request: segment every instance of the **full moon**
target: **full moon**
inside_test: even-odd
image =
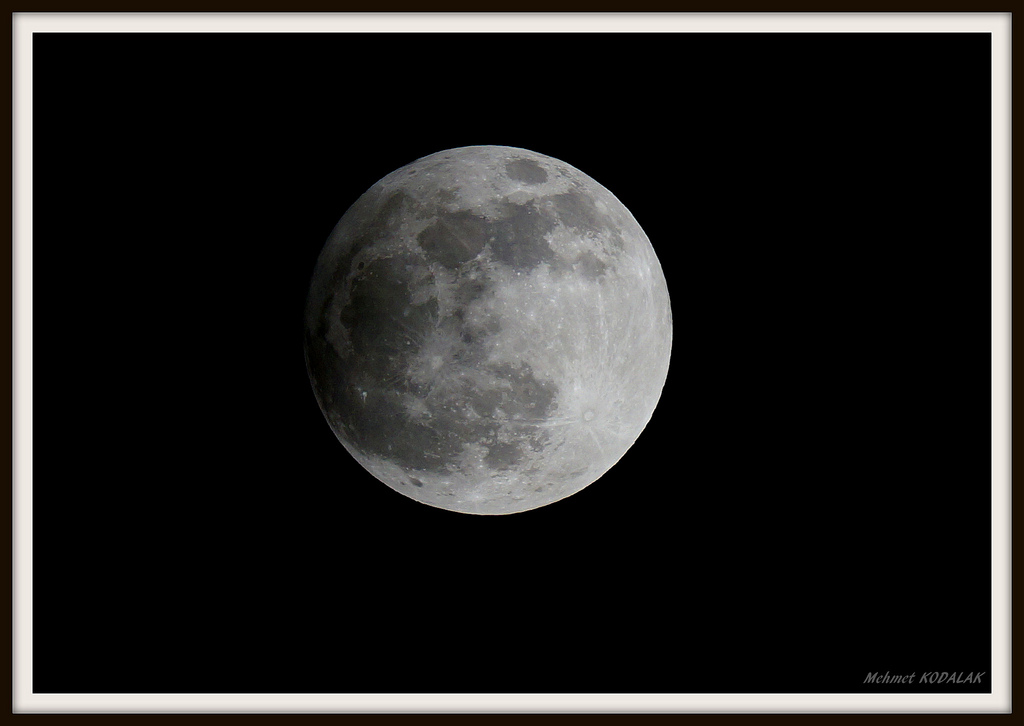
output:
[[[672,338],[671,308],[665,276],[649,239],[625,206],[598,182],[561,160],[516,147],[472,146],[430,154],[387,175],[356,200],[334,228],[317,260],[307,300],[304,345],[307,369],[319,407],[341,444],[373,476],[403,495],[445,510],[478,514],[510,514],[542,507],[578,492],[600,478],[628,451],[650,420],[667,378]]]

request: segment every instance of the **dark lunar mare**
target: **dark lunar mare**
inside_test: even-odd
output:
[[[453,269],[477,257],[488,244],[494,259],[521,271],[530,271],[543,262],[553,263],[556,255],[544,237],[556,227],[557,218],[549,211],[539,209],[534,202],[516,204],[505,202],[495,217],[475,214],[466,210],[450,213],[441,213],[436,220],[418,234],[418,243],[430,259]]]
[[[331,320],[333,295],[324,300],[314,335],[307,335],[307,351],[312,380],[332,422],[360,452],[389,460],[408,470],[441,473],[453,471],[466,443],[477,443],[487,451],[482,463],[494,470],[511,469],[529,449],[539,450],[548,435],[541,425],[553,411],[558,388],[553,382],[537,378],[528,364],[486,364],[488,339],[502,330],[496,319],[483,326],[469,326],[463,312],[472,302],[491,293],[483,271],[473,260],[490,239],[498,260],[529,270],[554,256],[543,235],[555,225],[533,205],[507,205],[498,220],[461,212],[438,218],[418,235],[422,256],[407,252],[353,263],[360,256],[359,243],[341,261],[333,276],[335,288],[348,279],[351,292],[336,321]],[[414,296],[424,286],[423,272],[433,260],[456,272],[455,312],[440,319],[436,297],[414,303]],[[393,194],[355,237],[365,244],[388,230],[390,217],[405,201]],[[344,326],[351,349],[342,356],[326,339],[333,321]],[[418,375],[417,363],[427,347],[440,356],[435,374]],[[477,376],[458,376],[466,368],[483,374],[496,385],[481,388]]]
[[[548,174],[542,167],[532,160],[524,158],[511,160],[506,162],[505,167],[506,172],[510,178],[531,185],[545,183],[548,179]]]

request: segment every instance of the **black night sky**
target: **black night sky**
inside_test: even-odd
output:
[[[989,649],[989,272],[989,40],[987,35],[323,35],[35,35],[34,39],[35,692],[857,692],[868,671],[991,671]],[[672,365],[660,405],[643,436],[612,471],[581,493],[532,513],[479,518],[431,508],[398,495],[360,469],[338,444],[316,405],[303,362],[301,314],[319,248],[348,206],[381,176],[426,154],[475,143],[520,146],[564,160],[602,183],[627,206],[651,238],[669,280],[675,325]]]

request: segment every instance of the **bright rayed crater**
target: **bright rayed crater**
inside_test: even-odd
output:
[[[599,183],[562,161],[520,148],[477,146],[448,150],[419,159],[381,179],[353,204],[332,232],[318,260],[308,296],[305,323],[305,357],[314,392],[327,421],[348,452],[375,477],[402,494],[442,509],[481,514],[506,514],[538,508],[566,497],[593,483],[623,456],[650,420],[667,377],[673,324],[666,280],[650,241],[627,209]]]

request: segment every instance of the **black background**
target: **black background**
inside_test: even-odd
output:
[[[867,686],[867,672],[990,671],[989,521],[990,443],[989,40],[987,35],[36,35],[34,39],[34,535],[34,691],[41,692],[713,692],[987,691],[990,686]],[[618,195],[648,233],[668,277],[675,321],[672,367],[660,404],[644,434],[614,469],[580,494],[527,514],[485,518],[433,509],[397,494],[358,468],[335,439],[313,399],[302,355],[302,307],[316,256],[346,207],[384,174],[436,150],[475,144],[515,145],[563,159]]]

